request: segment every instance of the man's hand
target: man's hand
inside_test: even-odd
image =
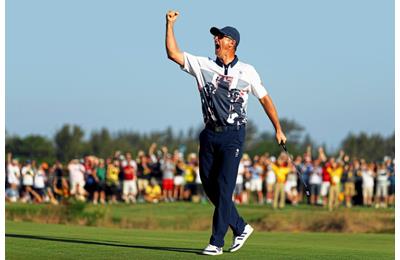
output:
[[[179,16],[179,12],[175,10],[171,10],[167,12],[166,17],[166,38],[165,42],[167,54],[168,58],[181,66],[184,66],[184,54],[180,51],[176,42],[176,41],[173,30],[175,21],[176,21],[178,16]]]
[[[276,139],[278,143],[279,144],[283,143],[284,145],[286,142],[286,137],[282,131],[281,130],[277,130],[279,131],[276,131]]]
[[[175,10],[169,10],[166,15],[167,24],[168,23],[174,23],[177,19],[178,15],[179,17],[179,12]]]
[[[152,143],[150,147],[149,148],[149,154],[154,154],[155,149],[156,151],[157,145],[156,143]]]

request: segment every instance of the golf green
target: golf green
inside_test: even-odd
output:
[[[209,236],[209,232],[203,231],[182,231],[148,230],[92,227],[52,224],[43,224],[24,222],[6,221],[6,259],[122,259],[192,259],[205,257],[199,254],[201,250],[207,243]],[[234,259],[394,259],[394,234],[352,234],[330,233],[292,233],[260,232],[256,230],[242,249],[234,253],[225,252],[222,256],[217,257],[221,259],[229,258]],[[229,247],[232,238],[231,234],[227,234],[225,250]]]

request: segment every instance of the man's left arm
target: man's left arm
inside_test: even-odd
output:
[[[275,136],[278,144],[286,143],[286,137],[283,132],[281,128],[277,112],[271,98],[262,83],[259,75],[253,66],[249,66],[248,74],[250,81],[251,91],[254,95],[254,96],[258,98],[264,110],[268,116],[273,125],[275,129]]]
[[[279,145],[281,142],[286,143],[286,137],[282,131],[277,112],[272,100],[268,94],[263,97],[259,99],[260,102],[264,110],[268,116],[272,123],[275,129],[276,135],[276,139]]]

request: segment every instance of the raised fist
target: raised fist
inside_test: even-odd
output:
[[[179,12],[174,10],[171,10],[167,12],[166,16],[167,22],[171,22],[174,23],[179,15]]]

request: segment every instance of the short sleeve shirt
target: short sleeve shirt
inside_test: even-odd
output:
[[[42,189],[45,188],[46,175],[44,171],[40,169],[36,174],[34,178],[34,188]]]
[[[8,167],[8,173],[7,177],[9,185],[10,184],[14,184],[19,185],[20,171],[19,167],[16,165],[9,164]]]
[[[23,185],[31,186],[33,185],[34,177],[34,173],[32,169],[27,167],[23,167],[21,171],[23,178]]]
[[[107,182],[110,184],[117,184],[119,180],[119,168],[113,165],[109,165],[108,167],[107,174],[106,179],[107,177]]]
[[[188,53],[184,52],[184,64],[181,69],[195,77],[197,83],[201,98],[203,115],[205,123],[211,123],[218,126],[237,125],[241,125],[247,123],[247,111],[248,93],[253,94],[256,98],[260,99],[267,95],[267,92],[263,85],[259,76],[253,66],[239,61],[237,57],[228,65],[224,65],[218,60],[213,60],[209,58],[195,56]]]

